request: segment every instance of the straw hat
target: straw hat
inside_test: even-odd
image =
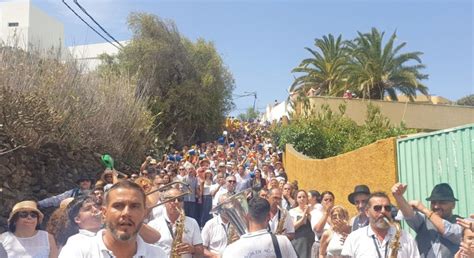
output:
[[[38,213],[39,217],[38,225],[40,223],[41,223],[44,217],[43,213],[37,208],[37,205],[35,201],[21,201],[23,202],[16,203],[13,208],[8,219],[8,223],[9,223],[16,213],[23,211],[34,211]]]

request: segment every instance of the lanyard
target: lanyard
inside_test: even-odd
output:
[[[167,226],[170,232],[170,234],[173,240],[174,240],[175,236],[175,234],[173,232],[172,226],[171,222],[167,221],[168,220],[165,220],[167,224]]]
[[[278,224],[281,218],[281,213],[279,209],[277,212],[277,225],[276,227],[278,227]],[[268,227],[268,232],[271,233],[272,233],[272,230],[269,222]],[[272,221],[272,225],[274,225],[273,220],[270,221]],[[276,230],[276,229],[275,227],[275,232]]]
[[[376,248],[377,253],[379,258],[382,258],[381,254],[379,250],[379,245],[377,243],[374,235],[372,235],[373,242]],[[386,258],[387,257],[388,245],[388,240],[385,245],[385,250],[383,258]]]

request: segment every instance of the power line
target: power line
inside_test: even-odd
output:
[[[83,22],[96,33],[105,40],[109,43],[115,47],[120,50],[121,48],[112,43],[110,40],[105,37],[94,28],[88,23],[78,14],[64,1],[66,0],[62,0],[62,1],[67,7],[70,10]]]
[[[117,40],[96,21],[86,10],[85,8],[78,3],[78,0],[74,0],[74,2],[89,18],[105,33],[116,43],[121,47],[123,48],[123,45]]]

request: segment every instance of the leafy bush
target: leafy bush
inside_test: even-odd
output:
[[[78,149],[86,147],[100,153],[107,152],[122,160],[133,160],[142,156],[152,139],[150,132],[153,120],[151,114],[147,111],[146,100],[134,98],[135,85],[125,78],[115,76],[104,79],[92,73],[87,74],[73,61],[60,60],[58,56],[27,52],[18,49],[3,47],[0,51],[0,97],[2,113],[0,115],[0,134],[3,144],[0,148],[0,152],[13,149],[22,146],[36,147],[49,142],[57,143]]]
[[[320,112],[316,116],[295,118],[289,125],[274,128],[272,132],[273,137],[280,149],[284,149],[284,146],[288,143],[294,145],[295,149],[310,157],[321,159],[330,157],[345,153],[354,150],[372,143],[378,140],[400,135],[413,133],[416,131],[406,129],[403,124],[399,126],[392,126],[387,118],[382,116],[378,107],[368,104],[367,117],[364,125],[360,126],[344,115],[346,107],[345,105],[341,105],[338,112],[333,112],[328,105],[323,105]]]

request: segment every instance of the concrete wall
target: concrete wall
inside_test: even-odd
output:
[[[63,24],[32,5],[30,5],[30,18],[29,30],[28,34],[29,44],[33,45],[35,49],[39,49],[48,51],[53,47],[57,52],[59,49],[64,50],[64,28]]]
[[[346,103],[346,115],[358,124],[363,124],[366,118],[366,112],[368,103],[379,106],[383,115],[389,118],[393,125],[398,125],[403,121],[408,128],[432,130],[446,129],[467,124],[474,123],[474,107],[465,106],[443,105],[423,104],[403,102],[394,102],[358,99],[349,99],[330,97],[310,97],[311,112],[318,113],[322,104],[328,104],[333,111],[337,111],[340,104]],[[297,108],[301,108],[300,104]]]
[[[316,159],[312,159],[296,151],[291,145],[287,145],[284,157],[284,165],[285,169],[288,174],[290,181],[297,180],[300,189],[324,191],[329,190],[335,194],[335,203],[342,205],[347,208],[350,214],[354,215],[356,211],[352,204],[347,200],[347,196],[354,190],[354,186],[360,184],[365,184],[369,186],[372,191],[385,191],[390,197],[390,189],[397,180],[396,138],[388,138],[350,152],[330,158],[320,160]]]
[[[84,45],[79,45],[73,46],[68,48],[69,52],[73,58],[77,60],[80,65],[83,65],[86,70],[94,70],[101,62],[99,56],[103,54],[114,55],[118,54],[119,50],[110,43],[107,42],[105,43],[90,44]],[[131,41],[120,41],[121,44],[125,46]]]
[[[18,46],[24,49],[27,49],[28,43],[28,31],[30,22],[29,19],[29,1],[19,1],[17,2],[6,2],[0,3],[0,41],[10,46]],[[10,23],[18,23],[18,26],[12,27],[7,26]]]

